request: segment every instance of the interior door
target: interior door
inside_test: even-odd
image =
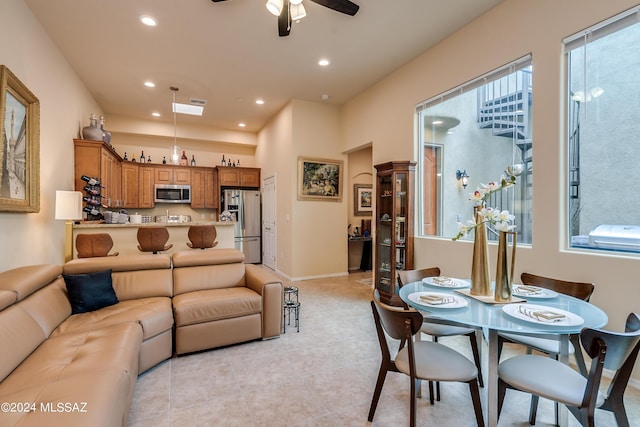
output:
[[[262,202],[263,213],[262,217],[263,253],[262,261],[264,265],[276,271],[276,209],[275,176],[271,176],[264,179],[263,184],[263,204]]]

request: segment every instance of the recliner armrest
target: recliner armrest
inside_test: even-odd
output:
[[[263,310],[262,315],[262,338],[278,337],[282,330],[283,313],[282,309],[283,293],[283,285],[281,280],[274,274],[262,268],[252,264],[245,264],[245,282],[247,287],[262,295]]]

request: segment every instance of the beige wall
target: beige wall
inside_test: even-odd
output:
[[[296,196],[294,183],[296,175],[295,162],[295,157],[292,153],[292,103],[288,103],[258,134],[258,146],[256,150],[256,160],[261,169],[262,180],[269,177],[275,177],[276,193],[275,209],[277,234],[276,235],[276,269],[291,278],[293,271],[293,240],[291,216],[293,203]]]
[[[565,165],[562,39],[637,4],[637,0],[621,0],[614,2],[603,2],[599,0],[541,0],[533,1],[507,0],[392,74],[344,106],[342,117],[344,125],[343,139],[346,151],[367,141],[373,141],[373,164],[396,159],[414,158],[414,106],[420,101],[427,99],[529,53],[533,54],[533,125],[535,177],[533,213],[533,246],[518,248],[516,274],[526,271],[571,280],[596,282],[597,287],[591,301],[605,310],[609,317],[609,328],[621,330],[628,312],[639,310],[638,275],[640,260],[637,256],[599,255],[566,251]],[[453,242],[448,239],[416,238],[415,243],[415,267],[440,266],[444,274],[465,277],[470,275],[471,243]]]
[[[73,150],[72,139],[78,137],[79,128],[87,125],[90,113],[101,113],[100,109],[79,80],[64,58],[26,6],[21,0],[2,0],[0,6],[0,62],[8,67],[40,100],[40,170],[41,208],[39,213],[0,213],[0,271],[24,265],[39,263],[62,263],[64,256],[64,221],[54,220],[55,190],[71,190],[73,186]]]
[[[348,190],[345,169],[343,169],[343,177],[340,190],[343,196],[341,202],[307,201],[297,201],[297,187],[293,185],[295,193],[292,212],[292,247],[293,263],[292,276],[297,279],[332,276],[346,274],[347,270],[347,245],[346,232],[348,224],[347,209],[348,198],[345,194]],[[297,158],[300,156],[308,158],[322,158],[346,162],[346,156],[340,154],[339,110],[337,106],[319,103],[295,100],[292,102],[293,108],[292,161],[290,166],[294,171],[292,184],[297,183]]]

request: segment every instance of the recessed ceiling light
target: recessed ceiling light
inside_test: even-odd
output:
[[[241,122],[241,123],[238,124],[239,127],[244,127],[242,128],[246,127],[246,124]]]
[[[262,105],[266,102],[262,99],[258,99],[254,102],[259,105]]]
[[[323,66],[328,66],[330,63],[331,62],[327,59],[321,59],[318,61],[318,65]]]
[[[150,81],[146,81],[145,83],[144,81],[144,84],[146,87],[153,88],[156,86],[155,83],[154,83]]]
[[[160,117],[162,115],[158,112],[154,112],[153,111],[152,116],[156,117]]]
[[[139,17],[139,19],[141,23],[147,26],[153,27],[157,25],[158,24],[157,20],[150,16],[144,15]]]

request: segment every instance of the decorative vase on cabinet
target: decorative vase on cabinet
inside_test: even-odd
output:
[[[376,234],[375,239],[376,248],[375,259],[375,286],[379,293],[381,301],[391,305],[401,306],[402,302],[398,295],[397,270],[413,270],[414,200],[414,194],[415,184],[414,180],[416,162],[410,161],[393,161],[374,166],[377,172]]]

